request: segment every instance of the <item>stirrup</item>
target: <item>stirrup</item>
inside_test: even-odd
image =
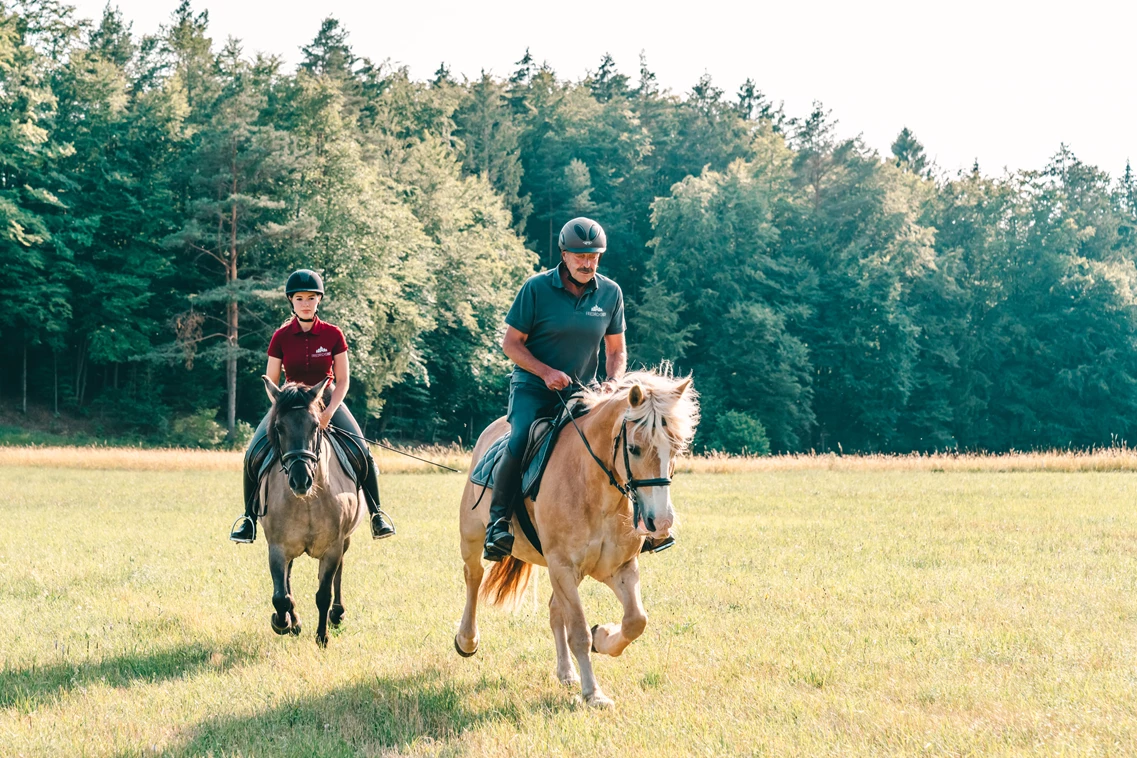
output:
[[[237,543],[244,544],[250,544],[254,542],[256,537],[256,522],[247,515],[242,515],[232,525],[229,539]],[[236,536],[238,533],[238,524],[243,526],[243,522],[248,522],[252,527],[252,537]]]
[[[646,538],[641,549],[641,553],[658,553],[668,549],[675,545],[675,537],[668,535],[657,543],[650,538]]]
[[[373,539],[377,540],[387,538],[395,535],[396,531],[392,523],[386,517],[386,515],[381,509],[370,515],[370,526]]]

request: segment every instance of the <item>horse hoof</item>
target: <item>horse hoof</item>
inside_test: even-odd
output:
[[[614,701],[601,692],[597,692],[591,696],[584,698],[587,705],[593,708],[604,709],[613,709],[615,705]]]
[[[458,642],[457,635],[455,635],[454,640],[454,646],[456,651],[461,657],[468,658],[474,656],[478,650],[477,645],[473,650],[469,652],[465,652],[460,646]]]
[[[283,635],[289,633],[293,627],[288,623],[287,614],[286,615],[286,622],[283,626],[278,623],[278,614],[273,613],[270,619],[270,624],[274,632],[279,635]]]
[[[341,606],[333,606],[329,615],[329,620],[332,626],[337,627],[340,625],[345,615],[345,609]]]
[[[595,646],[595,638],[597,631],[599,625],[595,625],[591,628],[590,633],[592,641],[591,648],[591,652],[599,654],[599,652]]]
[[[300,636],[302,629],[301,624],[297,621],[288,630],[292,636]]]
[[[316,636],[316,641],[317,645],[321,648],[326,648],[328,644],[328,637],[326,636],[321,637],[318,633]]]

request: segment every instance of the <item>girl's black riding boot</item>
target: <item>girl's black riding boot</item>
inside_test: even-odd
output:
[[[236,521],[231,531],[230,540],[240,543],[251,543],[255,541],[256,535],[256,507],[257,481],[249,475],[247,468],[243,467],[244,471],[244,486],[245,514]]]
[[[489,511],[489,523],[487,527],[483,556],[485,560],[497,562],[511,555],[514,539],[510,529],[514,501],[520,493],[521,465],[520,458],[512,455],[507,446],[494,472],[494,485]]]
[[[385,513],[381,510],[377,474],[377,468],[373,458],[368,454],[368,466],[367,475],[362,487],[370,514],[370,526],[373,539],[381,539],[392,536],[397,532]]]

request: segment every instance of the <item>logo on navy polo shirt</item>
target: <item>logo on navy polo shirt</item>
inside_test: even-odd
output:
[[[599,305],[595,305],[586,313],[589,315],[595,317],[602,317],[606,315],[606,313]]]

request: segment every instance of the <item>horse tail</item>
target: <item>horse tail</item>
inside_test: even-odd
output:
[[[480,595],[483,602],[500,606],[509,611],[516,610],[529,584],[533,568],[532,564],[518,559],[512,556],[508,556],[493,566],[480,589]]]

